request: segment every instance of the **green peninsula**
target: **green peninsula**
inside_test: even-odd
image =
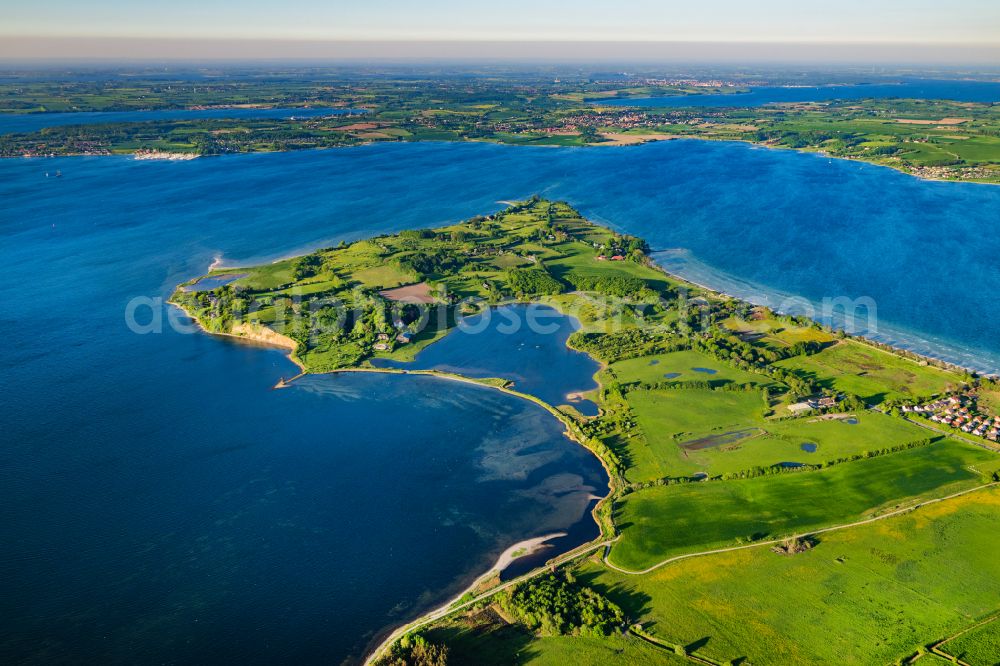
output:
[[[458,316],[474,314],[484,307],[515,301],[541,301],[562,309],[571,307],[587,326],[600,326],[613,314],[627,323],[667,324],[672,318],[661,302],[676,295],[677,283],[647,263],[645,242],[591,223],[566,204],[533,199],[492,214],[438,229],[409,230],[332,247],[261,266],[213,270],[206,276],[180,286],[171,299],[210,332],[235,335],[286,346],[305,371],[320,372],[363,366],[372,358],[408,359],[453,328]]]
[[[610,478],[610,493],[593,510],[602,535],[522,576],[504,582],[492,571],[454,601],[394,630],[368,657],[372,664],[643,664],[910,663],[984,651],[968,637],[995,636],[1000,594],[1000,562],[990,547],[1000,513],[1000,383],[930,359],[896,350],[692,285],[663,272],[650,261],[646,243],[587,221],[568,204],[534,198],[459,224],[374,237],[259,266],[219,269],[179,287],[172,298],[208,331],[283,345],[306,372],[370,370],[374,358],[406,360],[448,333],[460,317],[506,302],[547,303],[581,322],[568,344],[600,360],[597,416],[585,416],[522,393],[562,420],[570,436],[600,458]]]

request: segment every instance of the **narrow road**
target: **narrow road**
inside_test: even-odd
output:
[[[736,551],[770,545],[779,544],[789,539],[793,539],[841,530],[868,524],[913,511],[921,507],[959,497],[974,492],[998,485],[998,482],[992,482],[943,497],[927,500],[874,517],[846,524],[811,531],[787,537],[743,545],[680,555],[663,560],[645,569],[636,571],[621,568],[608,560],[609,551],[605,551],[604,564],[614,570],[627,575],[644,575],[673,562],[691,558]]]

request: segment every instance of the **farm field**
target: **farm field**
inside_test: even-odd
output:
[[[972,629],[939,646],[939,650],[960,660],[970,666],[996,666],[1000,661],[1000,618],[995,618],[990,621]]]
[[[996,610],[1000,599],[1000,558],[995,557],[995,526],[1000,518],[1000,489],[990,488],[856,528],[821,535],[813,550],[791,556],[775,554],[765,547],[684,560],[642,576],[627,576],[590,562],[578,568],[577,574],[633,616],[641,616],[648,631],[670,642],[704,642],[698,653],[720,661],[742,657],[755,664],[887,664],[916,652],[917,647],[957,632]],[[995,623],[967,641],[982,647],[987,659],[998,659],[998,653],[985,646],[995,635]],[[917,663],[933,663],[927,656]]]
[[[887,399],[913,399],[937,394],[954,387],[956,383],[956,375],[934,367],[921,365],[908,359],[853,341],[843,341],[814,355],[795,357],[777,362],[775,366],[794,371],[826,389],[854,394],[871,403],[879,403]]]
[[[819,418],[813,414],[790,420],[768,420],[763,417],[764,405],[761,393],[682,389],[630,391],[626,398],[637,420],[642,435],[626,440],[627,456],[631,465],[625,477],[633,482],[688,476],[701,473],[712,476],[737,472],[784,463],[819,464],[871,451],[900,446],[926,437],[931,433],[904,421],[874,412],[838,415],[846,418]]]
[[[990,452],[950,440],[879,457],[844,463],[818,471],[788,472],[754,478],[650,487],[627,495],[616,507],[615,519],[623,535],[613,547],[609,559],[613,564],[631,570],[640,570],[675,555],[770,539],[867,518],[926,497],[940,497],[982,483],[982,477],[1000,466],[1000,459]],[[979,474],[968,467],[975,466]]]

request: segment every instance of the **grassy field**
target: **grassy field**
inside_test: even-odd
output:
[[[633,570],[642,569],[677,554],[737,545],[858,520],[925,497],[941,496],[982,483],[982,474],[1000,465],[1000,459],[990,452],[958,442],[948,441],[889,455],[841,464],[818,471],[792,472],[744,480],[716,481],[647,488],[630,494],[617,505],[615,517],[622,533],[609,558],[616,565]],[[968,469],[973,464],[980,473]]]
[[[960,379],[957,375],[934,367],[921,365],[916,362],[852,341],[843,341],[812,356],[800,356],[777,362],[776,366],[792,370],[827,389],[852,393],[872,403],[877,403],[890,398],[915,398],[933,395],[955,387]]]
[[[1000,490],[994,488],[921,508],[917,511],[848,530],[825,534],[811,551],[792,556],[777,555],[765,547],[681,561],[644,576],[626,576],[592,563],[584,566],[577,578],[588,581],[634,617],[641,617],[650,632],[674,643],[705,642],[699,653],[720,660],[743,658],[754,664],[887,664],[916,651],[916,647],[954,633],[994,611],[1000,602],[1000,558],[996,557],[995,527],[1000,519]]]
[[[764,404],[761,393],[716,391],[704,389],[671,389],[652,391],[632,391],[627,396],[628,403],[636,417],[641,434],[628,440],[625,457],[628,463],[626,478],[634,482],[689,475],[707,471],[705,464],[719,453],[708,449],[696,451],[682,449],[678,444],[712,433],[720,433],[763,425]]]
[[[698,381],[707,381],[714,385],[720,385],[726,383],[750,383],[762,385],[771,385],[775,382],[765,375],[746,372],[698,351],[686,350],[614,362],[610,367],[618,381],[623,384]]]
[[[755,319],[742,319],[735,317],[731,317],[722,322],[724,327],[734,332],[744,334],[755,334],[759,336],[758,343],[777,349],[786,348],[798,342],[816,342],[826,344],[834,341],[835,337],[830,331],[814,326],[803,326],[785,321],[775,316],[765,316]]]
[[[783,463],[817,464],[871,451],[897,446],[928,437],[927,431],[899,419],[875,412],[852,414],[849,419],[820,419],[814,415],[788,420],[769,420],[762,417],[765,407],[760,393],[752,392],[733,392],[696,389],[630,391],[626,397],[642,433],[626,441],[623,454],[629,465],[625,476],[632,483],[704,473],[713,476]],[[730,441],[724,436],[728,433],[741,433]],[[699,440],[714,440],[700,445]]]
[[[952,656],[972,666],[995,666],[1000,663],[1000,619],[995,619],[958,636],[939,647],[941,651]]]

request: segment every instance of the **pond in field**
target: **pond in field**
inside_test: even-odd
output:
[[[748,428],[704,437],[680,443],[680,447],[687,450],[701,450],[734,443],[759,434],[764,431],[758,428]]]
[[[809,442],[805,442],[801,444],[801,449],[805,452],[809,453],[813,453],[817,451],[818,447],[816,443]]]

